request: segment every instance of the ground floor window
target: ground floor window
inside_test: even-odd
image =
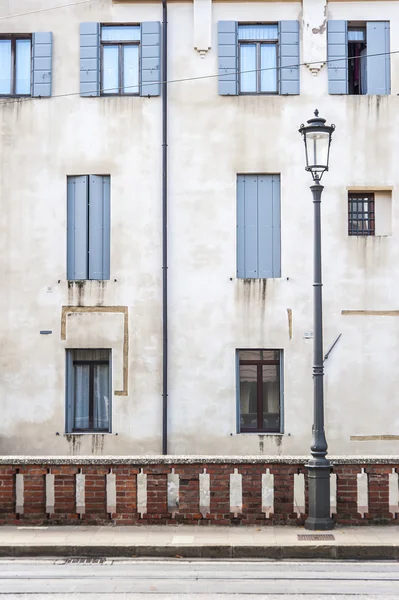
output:
[[[68,433],[105,432],[110,432],[111,394],[110,349],[77,349],[75,350],[67,350],[67,401],[66,428]]]
[[[238,350],[239,388],[239,432],[248,432],[280,433],[281,429],[281,414],[282,380],[281,373],[282,361],[282,350]]]

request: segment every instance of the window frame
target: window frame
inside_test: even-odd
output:
[[[375,192],[354,192],[348,191],[348,237],[366,237],[370,236],[375,237]],[[368,222],[369,226],[366,230],[354,230],[351,225],[355,220],[359,223],[359,220],[363,223]],[[358,210],[354,213],[351,209],[351,203],[355,201],[359,202],[363,200],[363,209],[360,214]],[[354,219],[354,214],[362,216],[365,216],[364,207],[364,201],[367,199],[368,205],[368,219]],[[371,205],[372,210],[369,209]]]
[[[283,377],[283,350],[274,348],[238,348],[236,352],[237,378],[237,434],[243,434],[251,433],[260,434],[283,434],[283,398],[284,394]],[[241,382],[240,375],[240,365],[257,365],[257,428],[253,428],[241,427],[241,414],[240,391]],[[279,377],[279,425],[278,429],[267,429],[262,426],[263,418],[263,386],[262,367],[265,365],[277,365]],[[278,360],[249,359],[251,360],[240,359],[240,352],[255,351],[259,352],[264,351],[271,351],[280,353]]]
[[[141,26],[137,23],[100,23],[100,96],[109,97],[140,96],[141,82],[141,54],[140,50],[141,42]],[[138,84],[137,91],[126,93],[122,91],[123,87],[121,84],[123,83],[124,63],[124,56],[123,47],[125,46],[138,46],[139,50],[138,55]],[[112,93],[104,93],[103,89],[104,73],[103,75],[104,61],[104,46],[118,46],[118,92]],[[140,40],[118,40],[107,40],[103,41],[102,36],[102,31],[103,27],[140,27]]]
[[[238,95],[279,95],[279,84],[278,61],[278,54],[279,36],[272,40],[240,40],[237,34],[238,54]],[[262,44],[275,45],[276,47],[276,92],[265,92],[261,91],[261,46]],[[241,50],[240,52],[241,45],[256,45],[256,84],[257,90],[253,92],[249,92],[241,91]],[[278,28],[278,22],[256,23],[238,22],[237,28],[237,32],[240,26],[253,25],[263,26],[268,25],[276,25]]]
[[[11,69],[10,94],[0,94],[0,98],[5,98],[14,97],[12,98],[31,97],[32,95],[32,34],[0,34],[0,40],[5,41],[11,41]],[[16,79],[16,44],[17,40],[25,40],[30,41],[30,94],[19,94],[15,93]]]
[[[66,375],[67,397],[66,412],[66,432],[69,434],[104,434],[112,432],[112,350],[109,348],[90,348],[68,348],[66,351],[66,366],[67,370]],[[100,365],[108,364],[109,376],[109,419],[107,428],[94,428],[94,367]],[[77,403],[77,398],[75,395],[75,365],[89,365],[89,428],[78,428],[74,427],[74,423]],[[74,359],[74,352],[91,351],[97,350],[108,351],[108,359],[91,359],[84,360],[78,359]],[[72,413],[68,415],[68,398],[72,397],[71,407]]]

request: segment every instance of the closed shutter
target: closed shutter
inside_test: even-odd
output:
[[[299,46],[299,21],[289,20],[279,22],[279,84],[279,90],[281,95],[297,95],[300,93],[299,68],[300,61]]]
[[[372,94],[385,95],[390,94],[390,22],[367,22],[367,33],[366,37],[367,43],[367,94]]]
[[[86,280],[88,277],[88,176],[78,176],[76,177],[68,177],[67,188],[67,280]]]
[[[108,280],[110,277],[110,180],[109,176],[97,176],[91,175],[89,178],[89,279],[94,280]]]
[[[159,22],[143,22],[141,25],[141,79],[140,96],[159,96],[161,87],[161,26]]]
[[[218,83],[219,95],[238,95],[238,33],[237,22],[233,21],[218,21]]]
[[[65,375],[66,379],[66,399],[65,422],[65,429],[66,433],[71,433],[73,429],[74,417],[74,383],[73,360],[73,350],[66,350],[66,371]]]
[[[237,181],[237,278],[272,278],[281,276],[281,247],[280,188],[280,175],[239,175]]]
[[[280,247],[281,241],[280,204],[280,175],[258,175],[258,270],[260,278],[276,278],[281,276],[281,251]]]
[[[347,21],[341,20],[329,20],[327,24],[328,60],[328,72],[329,94],[348,94],[348,46]]]
[[[80,24],[80,95],[87,97],[95,97],[100,95],[100,27],[99,23],[91,22],[85,22]]]
[[[52,32],[38,32],[32,34],[32,97],[50,97],[52,92]]]

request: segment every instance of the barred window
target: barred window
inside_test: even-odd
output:
[[[374,193],[349,193],[348,198],[348,235],[353,236],[364,236],[375,235],[375,210]]]

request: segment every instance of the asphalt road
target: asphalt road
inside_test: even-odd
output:
[[[0,561],[0,598],[30,600],[55,598],[61,600],[93,600],[97,598],[113,600],[142,600],[152,596],[154,600],[176,600],[187,594],[190,600],[237,600],[241,598],[245,600],[264,598],[268,600],[292,600],[301,598],[331,600],[336,598],[340,600],[399,598],[399,562],[320,562],[226,561],[117,559],[96,563],[79,559],[24,559],[4,560]]]

